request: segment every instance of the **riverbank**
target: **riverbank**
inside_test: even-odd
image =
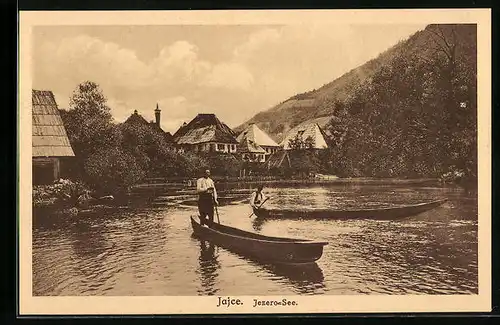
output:
[[[104,210],[115,209],[117,206],[113,196],[110,195],[96,199],[91,196],[91,190],[81,183],[68,180],[60,179],[53,184],[41,185],[35,185],[32,189],[32,211],[34,217],[45,216],[63,217],[67,216],[72,217],[79,215],[93,213]]]
[[[177,196],[182,195],[191,197],[196,194],[196,178],[150,178],[132,187],[126,198],[118,200],[107,200],[92,199],[85,202],[78,202],[83,193],[88,193],[89,189],[80,184],[65,180],[56,184],[33,187],[33,215],[38,216],[46,216],[63,218],[96,214],[129,206],[140,206],[149,204],[162,196]],[[332,177],[288,178],[265,176],[249,176],[245,177],[214,177],[220,196],[232,201],[234,195],[246,195],[258,184],[263,184],[267,187],[284,186],[294,187],[299,186],[303,187],[329,185],[364,186],[427,187],[454,187],[458,184],[443,183],[441,180],[432,178],[418,179],[388,179],[366,178],[338,178]]]

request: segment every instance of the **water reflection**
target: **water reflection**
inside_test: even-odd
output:
[[[252,227],[256,232],[260,232],[262,231],[262,227],[263,225],[266,221],[266,219],[262,218],[258,218],[254,216],[252,216]]]
[[[316,262],[308,265],[291,265],[275,264],[277,265],[269,264],[259,264],[266,270],[276,276],[281,278],[294,288],[297,294],[315,294],[322,293],[322,289],[325,288],[323,272]]]
[[[102,228],[98,232],[91,224],[84,222],[80,222],[73,223],[68,230],[68,232],[72,238],[71,242],[76,256],[84,260],[94,258],[102,254],[106,251],[107,246],[105,238],[104,239]]]
[[[201,289],[197,292],[202,295],[215,295],[219,290],[216,285],[216,280],[218,275],[218,271],[220,268],[220,264],[217,258],[216,249],[215,245],[207,241],[203,240],[199,240],[200,249],[199,262],[199,269],[201,280]]]
[[[192,230],[188,218],[196,212],[196,206],[183,206],[171,199],[147,207],[73,218],[33,218],[33,295],[164,295],[235,295],[342,294],[477,294],[477,257],[477,192],[442,188],[413,188],[374,186],[290,187],[266,187],[266,192],[274,199],[265,204],[297,206],[308,202],[316,207],[365,206],[392,204],[412,204],[438,197],[447,197],[449,202],[436,209],[399,221],[353,220],[271,220],[248,217],[251,212],[247,202],[223,205],[219,210],[221,222],[240,229],[281,237],[301,237],[329,242],[317,263],[306,268],[264,264],[204,241],[191,239]],[[247,189],[227,188],[247,198]]]

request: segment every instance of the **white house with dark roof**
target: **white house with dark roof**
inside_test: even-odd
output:
[[[233,131],[224,123],[219,120],[215,114],[198,114],[195,118],[188,123],[181,126],[173,136],[175,142],[181,149],[198,152],[236,153],[238,142]]]
[[[241,160],[249,162],[265,162],[267,153],[266,150],[256,143],[249,139],[245,138],[238,144],[238,153],[241,154]]]
[[[267,134],[263,131],[255,124],[251,123],[248,127],[239,134],[237,138],[238,142],[246,145],[247,139],[252,144],[254,144],[265,151],[263,159],[259,159],[259,161],[266,161],[269,156],[279,150],[280,146]]]
[[[61,162],[68,158],[75,156],[62,121],[56,101],[52,91],[48,91],[32,90],[32,166],[33,184],[48,184],[60,178]]]

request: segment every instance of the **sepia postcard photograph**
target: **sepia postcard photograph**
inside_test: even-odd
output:
[[[63,314],[207,314],[415,312],[490,312],[491,176],[491,31],[489,10],[451,10],[200,11],[100,12],[20,12],[19,37],[19,306],[21,315]]]

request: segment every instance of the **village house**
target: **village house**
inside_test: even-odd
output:
[[[139,114],[137,110],[134,110],[133,114],[124,122],[125,124],[136,125],[148,125],[162,135],[165,139],[168,144],[174,144],[173,137],[170,132],[167,132],[162,129],[160,124],[161,120],[161,111],[159,108],[158,103],[154,111],[155,115],[155,121],[148,122],[143,116]]]
[[[244,138],[239,142],[238,147],[238,153],[240,154],[243,161],[252,162],[266,162],[266,150],[248,138]]]
[[[328,148],[326,140],[326,135],[317,123],[311,123],[309,124],[302,124],[294,128],[289,131],[279,145],[284,148],[283,149],[287,150],[294,149],[290,147],[290,141],[292,141],[299,138],[304,146],[308,141],[313,146],[309,149],[314,149],[319,150]]]
[[[52,91],[48,91],[32,90],[32,181],[34,185],[49,184],[57,180],[61,177],[61,164],[68,163],[68,159],[75,156],[62,121],[56,101]]]
[[[292,166],[290,156],[286,150],[281,150],[276,152],[270,156],[266,163],[266,167],[269,169],[284,169],[291,168]]]
[[[243,149],[242,154],[243,159],[252,159],[255,161],[265,162],[268,158],[271,155],[280,149],[280,146],[267,134],[263,131],[255,124],[251,123],[247,128],[238,135],[237,139]]]
[[[182,150],[198,152],[236,153],[238,142],[233,131],[225,124],[218,119],[215,114],[198,114],[195,118],[188,123],[184,123],[173,136],[175,142]]]

